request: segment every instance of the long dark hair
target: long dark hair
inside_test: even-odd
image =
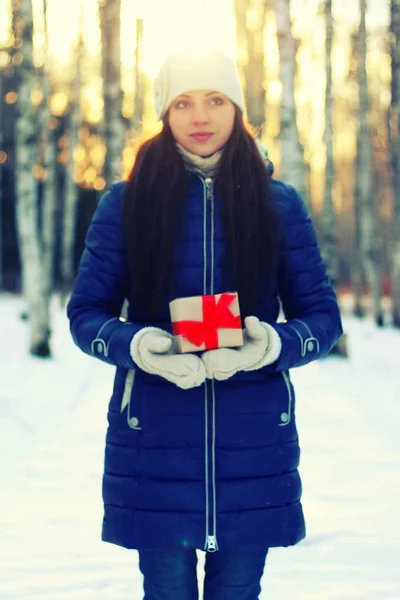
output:
[[[186,198],[187,177],[183,160],[178,150],[166,117],[161,132],[141,145],[127,182],[123,206],[123,224],[131,281],[131,303],[138,311],[155,315],[164,298],[171,293],[173,282],[173,266],[176,244],[183,221],[183,210]],[[224,149],[216,181],[216,185],[222,201],[222,212],[226,238],[226,275],[230,290],[238,291],[242,316],[253,314],[260,295],[266,293],[271,286],[277,266],[283,239],[281,222],[274,205],[269,175],[252,135],[237,108],[232,133]]]

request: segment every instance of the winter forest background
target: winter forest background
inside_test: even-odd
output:
[[[249,116],[275,165],[276,175],[298,187],[311,211],[333,283],[339,293],[345,333],[335,354],[290,373],[296,388],[296,416],[301,442],[301,471],[308,538],[296,547],[270,550],[259,600],[400,600],[400,409],[400,132],[400,0],[0,0],[0,479],[0,600],[139,600],[143,595],[136,554],[99,541],[103,514],[101,484],[108,401],[112,391],[114,368],[83,354],[72,342],[65,310],[90,219],[102,193],[131,168],[137,141],[157,130],[151,100],[151,81],[164,55],[175,48],[199,49],[207,42],[236,56],[245,91]],[[200,552],[199,579],[205,557]]]
[[[315,223],[332,280],[340,294],[351,293],[353,310],[359,317],[368,311],[379,325],[390,323],[400,328],[400,146],[399,125],[400,103],[400,0],[217,0],[199,0],[194,22],[190,24],[188,1],[72,0],[0,0],[0,208],[0,290],[23,292],[30,317],[32,354],[49,355],[49,299],[54,289],[65,299],[71,287],[88,225],[101,193],[115,180],[126,175],[134,159],[136,142],[157,128],[151,103],[151,81],[164,54],[177,47],[199,48],[208,43],[236,55],[244,87],[249,118],[267,148],[277,176],[295,185],[306,201]]]

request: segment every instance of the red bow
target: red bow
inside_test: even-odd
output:
[[[172,327],[173,334],[182,336],[195,345],[200,347],[203,343],[206,349],[218,348],[218,328],[241,329],[241,320],[240,316],[234,316],[229,307],[236,297],[236,294],[223,293],[217,301],[215,295],[208,295],[202,296],[203,321],[194,321],[190,320],[173,322]]]

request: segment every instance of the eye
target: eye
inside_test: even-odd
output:
[[[219,106],[224,104],[224,100],[223,98],[218,96],[215,96],[210,99],[210,104],[215,106]]]
[[[182,99],[182,100],[177,101],[174,105],[174,108],[181,109],[186,108],[188,105],[188,101]]]

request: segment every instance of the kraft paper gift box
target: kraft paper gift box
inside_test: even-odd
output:
[[[243,336],[237,292],[213,295],[197,296],[176,299],[169,303],[173,333],[177,349],[181,353],[201,351],[225,347],[238,347],[243,345]]]

